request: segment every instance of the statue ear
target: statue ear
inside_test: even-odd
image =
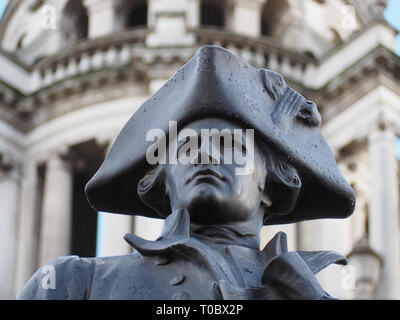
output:
[[[268,194],[266,193],[268,192],[264,192],[262,193],[262,197],[261,201],[262,205],[263,205],[268,208],[271,207],[272,203],[272,202]]]
[[[267,208],[271,206],[272,202],[267,190],[265,190],[265,188],[267,181],[267,174],[265,171],[265,175],[264,177],[259,179],[258,182],[258,188],[261,192],[262,193],[261,204]],[[264,162],[264,168],[265,166],[265,160]]]
[[[264,190],[264,197],[263,201],[267,208],[265,217],[268,218],[268,215],[284,215],[290,213],[295,207],[301,188],[301,180],[295,168],[287,163],[281,163],[281,165],[275,167],[275,170],[269,173],[266,180],[266,184]]]
[[[170,214],[171,212],[169,200],[165,188],[165,174],[163,166],[158,166],[156,169],[149,172],[138,182],[137,193],[139,197],[147,206],[151,208],[159,214],[163,218]]]

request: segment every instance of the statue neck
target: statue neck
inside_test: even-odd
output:
[[[249,221],[214,225],[197,224],[190,221],[190,213],[185,209],[179,209],[175,210],[165,219],[162,232],[159,239],[169,238],[175,236],[193,237],[204,242],[219,244],[240,245],[246,247],[259,249],[260,241],[259,235],[263,219],[263,210],[261,207],[255,216],[251,219]]]
[[[259,250],[260,240],[259,236],[259,232],[247,229],[239,224],[219,225],[201,225],[191,224],[190,229],[190,235],[195,238],[199,240],[207,242],[224,244],[233,245],[239,245],[252,248]]]

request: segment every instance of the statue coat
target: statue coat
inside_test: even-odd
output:
[[[129,233],[124,237],[137,251],[131,254],[120,256],[93,258],[81,258],[77,256],[69,256],[56,258],[40,268],[31,278],[16,299],[72,299],[77,300],[88,299],[179,300],[192,299],[196,300],[285,299],[332,299],[320,286],[314,275],[331,263],[346,264],[346,259],[339,254],[331,251],[306,252],[302,251],[287,252],[286,235],[280,231],[261,251],[254,247],[237,244],[231,244],[192,237],[189,231],[189,216],[183,212],[177,212],[164,235],[158,241],[147,241]],[[54,278],[49,277],[52,271]]]

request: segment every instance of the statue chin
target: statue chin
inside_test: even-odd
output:
[[[195,197],[190,200],[186,207],[190,214],[190,221],[196,224],[207,225],[215,225],[226,224],[234,222],[244,222],[249,218],[250,214],[246,214],[244,209],[234,204],[231,197],[219,197],[215,192],[213,193],[209,190],[197,193]]]
[[[205,225],[220,224],[226,222],[223,217],[223,213],[221,211],[223,204],[214,197],[204,196],[199,196],[191,201],[187,208],[190,214],[190,218],[191,222],[198,224]]]

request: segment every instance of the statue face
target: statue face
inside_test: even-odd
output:
[[[245,222],[250,220],[258,213],[261,202],[265,197],[263,193],[266,173],[262,152],[254,144],[254,139],[245,139],[246,130],[235,123],[225,120],[212,118],[195,121],[180,130],[179,135],[185,130],[189,129],[192,133],[196,134],[197,144],[191,150],[187,149],[188,145],[183,142],[178,143],[177,149],[178,163],[166,165],[166,190],[170,199],[171,210],[185,208],[189,210],[192,222],[199,224],[224,224],[234,222]],[[215,144],[216,138],[202,135],[202,129],[212,133],[211,129],[216,129],[220,132],[224,132],[224,138],[220,138],[220,146]],[[247,174],[243,174],[246,163],[239,161],[240,156],[247,158]],[[242,139],[234,134],[234,129],[242,129]],[[181,158],[183,154],[188,163],[182,163]],[[253,170],[249,169],[249,159]],[[206,158],[210,159],[208,164]],[[207,149],[207,139],[209,147]]]

